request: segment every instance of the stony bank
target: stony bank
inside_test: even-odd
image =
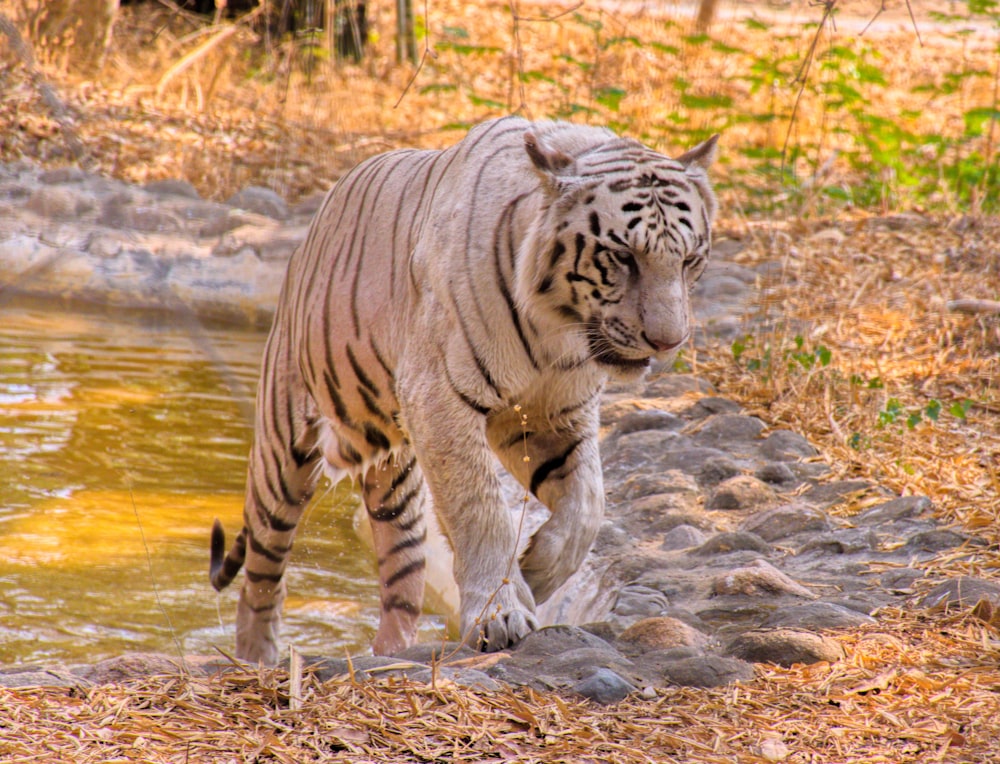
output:
[[[1000,607],[1000,586],[984,578],[951,578],[913,588],[924,575],[921,564],[943,551],[980,544],[976,538],[939,525],[924,496],[899,497],[866,480],[836,480],[809,440],[789,429],[771,429],[696,377],[661,368],[641,390],[609,391],[602,407],[602,445],[609,512],[596,544],[579,572],[539,611],[545,627],[512,651],[482,657],[457,645],[419,645],[394,658],[309,656],[306,669],[319,678],[405,676],[420,682],[440,676],[485,690],[511,684],[571,692],[605,705],[673,686],[710,687],[754,679],[754,663],[789,665],[838,661],[844,654],[836,632],[877,622],[880,609],[971,606],[984,599]],[[319,196],[291,207],[269,190],[250,186],[223,203],[205,201],[184,181],[162,181],[138,187],[71,169],[42,169],[22,162],[0,166],[0,296],[19,292],[49,299],[90,301],[115,306],[186,312],[202,319],[267,326],[288,257],[305,233]],[[700,343],[727,340],[753,329],[760,316],[749,312],[768,264],[750,270],[732,261],[741,242],[722,238],[694,296]],[[225,660],[128,655],[92,666],[16,666],[0,669],[0,686],[87,686],[185,670],[197,675],[223,670]],[[443,573],[432,584],[447,603],[450,584]],[[861,508],[848,518],[830,511],[845,502]],[[528,506],[528,527],[540,521],[541,507]]]

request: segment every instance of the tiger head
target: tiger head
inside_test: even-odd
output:
[[[536,127],[525,133],[525,149],[540,178],[544,200],[533,230],[527,238],[518,287],[520,299],[552,322],[577,331],[563,332],[615,378],[635,378],[647,370],[652,359],[669,360],[691,335],[689,290],[705,269],[711,246],[711,226],[717,206],[707,173],[715,154],[717,135],[674,160],[632,141],[601,132],[601,138],[583,147],[572,141],[569,130],[551,131]],[[592,128],[580,128],[593,137]]]

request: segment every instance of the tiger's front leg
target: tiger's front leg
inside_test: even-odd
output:
[[[534,429],[530,420],[524,429],[516,429],[510,416],[499,418],[491,429],[491,441],[505,468],[550,510],[551,516],[534,534],[520,561],[522,574],[532,590],[536,603],[542,603],[578,569],[596,536],[604,516],[605,502],[602,471],[597,434],[596,402],[590,411],[581,411],[579,420],[564,430]]]
[[[430,490],[432,501],[442,528],[454,551],[454,575],[460,594],[460,620],[463,639],[487,651],[501,650],[516,644],[538,626],[533,596],[518,567],[516,530],[503,497],[492,454],[486,436],[486,416],[468,397],[439,382],[445,374],[407,380],[408,397],[403,403],[403,415],[414,449]]]
[[[426,562],[425,551],[427,528],[425,520],[426,488],[421,469],[409,447],[401,449],[390,461],[370,468],[364,478],[362,492],[370,523],[379,572],[381,611],[379,626],[373,645],[375,655],[393,655],[416,642],[418,619],[422,608]]]

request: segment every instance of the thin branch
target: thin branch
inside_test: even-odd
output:
[[[886,0],[882,0],[881,5],[859,34],[859,37],[864,35],[876,20],[886,9]]]
[[[430,48],[430,32],[428,4],[426,0],[424,4],[425,28],[425,43],[423,52],[417,66],[400,95],[393,108],[398,108],[422,70],[428,57],[436,58],[436,53]]]
[[[801,83],[795,99],[782,149],[781,177],[784,177],[788,147],[792,131],[799,106],[813,61],[820,37],[837,4],[838,0],[825,0],[822,4],[824,8],[824,14],[819,24],[799,73],[796,77]]]
[[[584,2],[581,1],[570,7],[553,15],[547,15],[532,17],[518,15],[517,18],[519,21],[530,22],[548,22],[556,20],[577,10],[584,6]]]
[[[923,48],[923,43],[917,24],[911,4],[910,0],[905,0],[907,9],[917,37],[919,45]]]

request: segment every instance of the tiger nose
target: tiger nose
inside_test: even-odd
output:
[[[656,353],[663,353],[675,349],[685,342],[687,338],[686,335],[677,340],[650,337],[644,333],[643,335],[646,342],[654,349]]]

